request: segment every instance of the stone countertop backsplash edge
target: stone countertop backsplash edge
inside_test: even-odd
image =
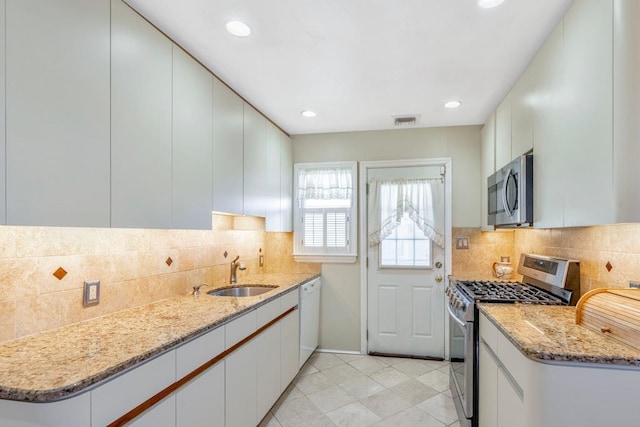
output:
[[[255,297],[214,297],[205,294],[178,296],[81,322],[39,334],[6,342],[0,345],[0,399],[43,403],[66,399],[90,389],[143,363],[159,356],[279,297],[320,276],[316,273],[300,274],[261,274],[244,277],[239,281],[238,286],[259,283],[277,285],[276,289]],[[204,290],[208,291],[230,286],[224,283]]]
[[[555,306],[524,304],[500,304],[480,303],[479,309],[507,338],[522,354],[534,361],[546,363],[569,363],[577,366],[584,365],[599,365],[603,367],[620,368],[624,367],[636,369],[640,368],[640,350],[624,344],[575,323],[575,306]]]

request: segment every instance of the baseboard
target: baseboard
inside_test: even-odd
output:
[[[333,353],[346,354],[359,355],[363,354],[358,351],[354,351],[340,350],[330,349],[318,348],[314,351],[324,353]]]

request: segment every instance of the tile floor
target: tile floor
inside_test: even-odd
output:
[[[309,359],[293,382],[262,421],[259,427],[318,426],[383,426],[460,427],[449,389],[448,362],[316,352]]]

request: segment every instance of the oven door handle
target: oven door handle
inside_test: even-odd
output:
[[[447,303],[447,309],[451,318],[463,328],[466,328],[466,323],[462,321],[459,319],[458,318],[452,310],[450,304]]]

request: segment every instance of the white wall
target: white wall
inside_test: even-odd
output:
[[[480,227],[480,193],[481,189],[480,170],[480,126],[392,130],[379,131],[300,135],[293,137],[294,162],[363,161],[392,160],[444,157],[452,158],[453,211],[452,220],[454,227]],[[323,285],[321,307],[320,348],[336,350],[359,351],[360,347],[360,256],[356,264],[322,264]]]

